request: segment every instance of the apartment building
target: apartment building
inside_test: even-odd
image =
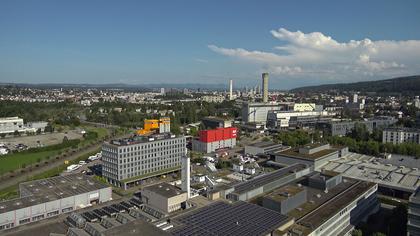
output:
[[[418,144],[420,144],[420,129],[404,128],[388,128],[383,130],[383,135],[382,142],[385,143],[402,144],[400,143],[410,142]]]

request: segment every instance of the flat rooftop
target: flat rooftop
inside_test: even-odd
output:
[[[267,198],[280,202],[289,198],[305,190],[306,189],[302,186],[294,185],[287,185],[277,189],[271,193],[265,196],[265,198]]]
[[[161,183],[145,187],[144,190],[147,190],[155,193],[164,197],[169,198],[185,193],[185,191],[183,191],[177,187],[167,183],[163,182],[164,183]]]
[[[266,142],[262,141],[264,142],[259,142],[247,145],[248,146],[256,147],[261,148],[266,148],[274,146],[280,146],[278,145],[283,146],[280,144],[278,144],[271,141],[264,141]]]
[[[161,133],[159,134],[153,134],[146,136],[132,136],[134,137],[119,139],[109,141],[111,142],[106,142],[104,143],[109,144],[117,146],[124,146],[137,144],[142,143],[152,142],[161,140],[177,138],[181,137],[182,136],[177,136],[173,134],[169,133]]]
[[[287,215],[293,217],[297,220],[314,210],[321,205],[325,203],[342,192],[344,191],[357,182],[356,180],[346,178],[341,183],[330,189],[327,193],[320,189],[315,188],[305,185],[307,192],[307,201],[298,207],[290,211]],[[295,182],[286,186],[296,186],[299,184]]]
[[[170,230],[170,233],[175,236],[202,235],[229,235],[233,236],[258,235],[267,235],[278,228],[290,221],[288,217],[277,212],[257,205],[241,201],[230,204],[222,201],[218,201],[188,213],[175,217],[170,222],[177,226]]]
[[[233,120],[229,118],[227,118],[217,117],[213,116],[208,116],[201,119],[206,120],[212,121],[223,122],[228,122]]]
[[[331,160],[321,168],[325,170],[330,170],[341,173],[343,176],[366,181],[377,183],[381,186],[388,188],[400,190],[402,191],[413,192],[420,186],[420,173],[418,163],[413,157],[399,157],[392,155],[391,159],[384,159],[357,153],[350,153],[340,158]]]
[[[81,194],[109,187],[105,184],[96,180],[92,177],[81,174],[75,174],[63,176],[59,176],[46,179],[38,180],[22,183],[20,184],[21,198],[14,199],[0,202],[0,213],[11,211],[51,201]]]
[[[401,127],[387,127],[389,128],[385,128],[384,131],[402,132],[412,132],[419,133],[420,131],[420,129],[415,128]]]
[[[297,221],[298,224],[311,228],[311,230],[315,229],[321,225],[327,220],[329,219],[340,211],[346,206],[350,204],[350,203],[373,187],[375,183],[366,182],[362,181],[358,181],[351,186],[329,200],[324,204],[315,210],[304,216]]]
[[[103,236],[125,235],[126,236],[134,235],[145,236],[151,236],[160,235],[165,236],[170,234],[165,231],[164,231],[150,223],[147,222],[143,220],[135,220],[128,223],[117,226],[103,232],[102,233]]]
[[[326,156],[330,154],[338,151],[339,149],[335,147],[330,147],[332,148],[322,150],[314,153],[312,154],[307,154],[301,153],[299,152],[299,148],[293,148],[286,150],[272,153],[275,155],[295,158],[298,158],[310,160],[312,161],[313,160],[321,159]]]
[[[240,184],[234,186],[234,193],[240,194],[254,189],[265,185],[278,179],[283,178],[292,174],[295,172],[303,170],[307,168],[307,166],[303,164],[296,164],[289,166],[260,176],[258,176],[248,181],[240,183]]]

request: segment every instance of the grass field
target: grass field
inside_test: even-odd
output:
[[[0,175],[20,168],[24,165],[28,166],[33,164],[37,164],[38,160],[42,161],[47,159],[47,157],[53,158],[53,157],[59,153],[59,150],[50,150],[52,151],[47,151],[31,153],[15,153],[4,157],[0,157]]]
[[[36,165],[39,161],[42,162],[48,160],[48,156],[51,159],[67,148],[57,150],[26,152],[15,153],[1,157],[0,158],[0,175],[2,175],[15,170],[22,168],[23,165],[28,166],[32,165]],[[79,147],[87,146],[92,143],[103,138],[108,135],[108,130],[105,128],[99,128],[88,126],[83,126],[81,127],[87,131],[92,131],[97,133],[98,137],[94,140],[84,140],[79,143]]]
[[[60,165],[60,166],[49,170],[37,175],[35,175],[27,179],[26,181],[29,181],[41,179],[57,176],[66,169],[67,166],[69,165],[78,163],[81,160],[85,160],[90,156],[101,150],[99,149],[81,156],[67,164]],[[0,190],[0,200],[6,200],[16,198],[19,196],[18,191],[19,186],[18,184],[13,186]]]

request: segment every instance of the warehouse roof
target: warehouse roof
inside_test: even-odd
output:
[[[193,235],[238,235],[242,236],[249,235],[266,235],[270,233],[285,224],[289,221],[288,217],[277,212],[257,205],[241,201],[236,202],[233,204],[219,201],[180,216],[173,218],[172,223],[178,224],[169,232],[173,235],[180,235],[184,236]]]
[[[46,179],[38,180],[22,183],[20,185],[20,190],[21,198],[14,199],[0,202],[0,213],[2,213],[35,205],[59,199],[81,194],[94,191],[100,189],[107,188],[110,187],[96,180],[92,177],[81,174],[73,174],[71,175],[54,177]]]
[[[164,236],[167,235],[171,235],[150,223],[147,222],[143,220],[136,220],[130,222],[126,224],[121,225],[102,232],[102,235],[107,236],[120,235],[124,235],[128,236],[132,235],[145,236],[149,236],[160,235]]]
[[[266,196],[264,197],[267,198],[272,199],[272,200],[281,202],[282,201],[291,197],[303,191],[305,191],[305,189],[303,186],[293,185],[287,185],[277,189],[273,192]]]
[[[261,148],[266,148],[270,147],[283,146],[280,144],[278,144],[271,141],[265,141],[261,142],[253,143],[246,146],[249,146]]]
[[[162,196],[169,198],[180,195],[181,194],[186,192],[184,191],[183,191],[177,187],[167,183],[163,182],[164,183],[161,183],[145,187],[144,190],[147,190],[155,193]]]
[[[312,154],[306,154],[299,152],[299,148],[293,148],[283,151],[275,152],[273,153],[274,155],[291,157],[296,158],[300,158],[304,159],[313,160],[321,159],[330,154],[338,151],[338,148],[331,148],[322,150],[318,152],[316,152]]]
[[[296,164],[277,170],[255,178],[245,182],[243,182],[233,187],[235,188],[234,193],[236,193],[240,194],[260,187],[284,177],[288,176],[293,173],[304,169],[308,167],[307,166],[303,164]]]
[[[298,220],[297,219],[297,223],[301,225],[309,228],[313,230],[320,226],[327,220],[336,214],[346,206],[373,187],[375,183],[366,182],[362,181],[357,181],[350,186],[339,194],[333,197],[320,207],[312,211]]]

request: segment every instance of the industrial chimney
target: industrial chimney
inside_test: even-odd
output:
[[[263,102],[266,103],[268,102],[268,82],[269,76],[268,78],[268,73],[262,73],[262,80],[263,96]]]
[[[229,93],[229,100],[233,100],[233,80],[230,80]]]
[[[190,158],[186,155],[185,154],[182,158],[181,163],[181,188],[182,190],[187,192],[187,197],[189,200],[190,196]]]

